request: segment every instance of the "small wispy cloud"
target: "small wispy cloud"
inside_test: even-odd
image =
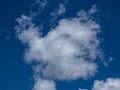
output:
[[[59,6],[58,10],[56,10],[50,14],[52,15],[50,16],[55,16],[53,17],[63,15],[66,11],[65,5],[63,4],[59,4]]]
[[[89,14],[93,14],[97,12],[98,12],[97,5],[93,5],[90,11],[89,10]]]
[[[45,9],[47,5],[47,0],[35,0],[33,4],[31,4],[31,9],[29,10],[30,14],[32,17],[36,17],[36,16],[41,14]]]

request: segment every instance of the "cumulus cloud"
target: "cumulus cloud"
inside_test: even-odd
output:
[[[23,41],[28,43],[29,48],[26,53],[26,57],[27,61],[31,62],[33,60],[40,62],[45,65],[44,67],[41,66],[42,74],[44,77],[58,79],[60,80],[69,79],[67,80],[71,79],[86,78],[90,76],[93,76],[96,71],[97,67],[95,63],[93,63],[93,62],[99,53],[98,47],[99,43],[99,40],[97,39],[97,35],[99,27],[99,25],[92,21],[87,22],[84,24],[79,21],[79,19],[75,18],[71,19],[62,19],[57,27],[49,32],[45,37],[40,37],[39,33],[36,28],[32,25],[30,26],[28,30],[23,30],[23,31],[19,33],[19,39],[21,39]]]
[[[97,80],[94,82],[94,85],[92,90],[120,90],[120,78],[108,78],[106,81],[102,80],[101,81]]]
[[[55,85],[55,83],[54,82],[50,80],[46,80],[38,79],[36,82],[35,86],[34,86],[33,90],[56,90]]]
[[[101,53],[100,49],[99,48],[100,41],[97,36],[98,35],[100,31],[100,27],[98,23],[93,20],[92,20],[90,15],[88,15],[89,12],[82,11],[82,13],[80,10],[78,17],[71,18],[67,19],[61,19],[56,27],[50,30],[46,36],[42,36],[42,32],[40,32],[40,28],[37,27],[32,21],[32,17],[23,15],[19,18],[17,19],[18,25],[16,26],[18,38],[28,46],[28,47],[25,53],[25,59],[27,63],[31,63],[35,62],[34,69],[33,67],[34,72],[34,76],[37,77],[37,80],[34,87],[34,90],[55,90],[55,85],[53,81],[49,81],[49,78],[51,80],[67,80],[86,79],[93,76],[94,76],[97,70],[97,66],[95,62],[96,58],[100,57]],[[39,78],[44,78],[43,80]],[[44,79],[48,79],[48,80],[44,80]],[[47,89],[50,88],[52,89]],[[84,90],[86,89],[81,89]]]

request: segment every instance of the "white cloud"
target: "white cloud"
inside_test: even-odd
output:
[[[120,78],[109,78],[105,81],[101,80],[102,81],[97,80],[94,82],[94,86],[92,90],[120,90]]]
[[[87,89],[83,89],[79,88],[78,90],[89,90]]]
[[[39,38],[41,35],[39,32],[39,28],[38,27],[34,27],[36,26],[32,23],[32,18],[24,15],[22,15],[21,18],[17,18],[16,21],[17,21],[19,25],[18,24],[15,28],[17,29],[17,34],[19,39],[24,42],[27,43],[29,43],[33,41],[33,39]]]
[[[87,12],[83,11],[85,13],[79,13],[79,14],[83,15],[78,17],[67,19],[61,19],[56,27],[49,32],[46,36],[42,37],[42,33],[40,32],[39,28],[35,26],[32,22],[32,17],[28,17],[24,15],[17,19],[18,23],[18,25],[16,26],[18,37],[20,40],[28,45],[28,47],[25,53],[25,56],[26,62],[32,63],[33,61],[37,62],[34,67],[34,74],[35,76],[39,76],[39,78],[44,77],[42,78],[49,79],[47,78],[54,80],[54,79],[59,80],[68,80],[85,79],[94,76],[97,70],[97,66],[95,62],[96,58],[100,56],[101,52],[99,48],[99,44],[100,42],[97,36],[100,30],[99,31],[100,27],[96,22],[91,19]],[[40,82],[42,81],[37,81],[35,84],[34,90],[39,90],[45,84]],[[54,84],[49,83],[49,80],[44,82],[48,84],[46,85],[53,88],[53,90],[54,90]],[[82,17],[87,17],[85,18]],[[47,90],[49,89],[44,89]]]
[[[97,56],[100,53],[98,49],[99,42],[96,36],[97,36],[98,31],[99,27],[95,22],[87,22],[84,24],[79,21],[79,19],[75,18],[74,18],[69,20],[67,19],[62,19],[59,23],[59,24],[55,29],[50,31],[45,37],[40,37],[38,32],[37,29],[32,26],[27,30],[23,30],[19,35],[19,36],[22,41],[26,41],[28,43],[29,49],[26,53],[26,59],[30,61],[35,60],[42,63],[46,64],[46,66],[42,68],[42,74],[44,77],[57,79],[61,80],[64,80],[69,79],[67,80],[82,78],[86,79],[87,78],[90,76],[93,76],[96,71],[97,67],[95,63],[91,62],[94,61]]]
[[[33,89],[34,90],[56,90],[54,81],[48,80],[44,80],[40,79],[38,80],[37,80],[35,85]]]

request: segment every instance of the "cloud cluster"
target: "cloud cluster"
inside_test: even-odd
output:
[[[105,81],[101,80],[102,81],[96,80],[94,83],[94,85],[92,90],[120,90],[120,78],[109,78]]]
[[[25,53],[25,59],[27,63],[35,63],[33,66],[34,74],[36,83],[33,89],[36,90],[56,90],[55,88],[55,84],[54,80],[71,80],[82,79],[86,79],[92,76],[96,73],[97,69],[97,66],[95,62],[96,58],[100,57],[101,53],[101,52],[99,48],[100,41],[97,36],[98,35],[100,31],[100,27],[98,23],[91,19],[90,13],[89,15],[88,12],[82,11],[80,11],[78,16],[73,18],[66,19],[64,18],[59,21],[57,26],[53,29],[50,30],[46,36],[42,36],[42,32],[40,32],[40,28],[35,25],[32,21],[32,17],[23,15],[19,18],[17,18],[18,25],[16,26],[18,38],[24,43],[27,44],[28,47]],[[62,9],[59,14],[63,13]],[[81,90],[87,90],[85,89],[78,89]],[[64,8],[61,5],[60,8]]]

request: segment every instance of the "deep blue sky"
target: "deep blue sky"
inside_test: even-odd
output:
[[[26,65],[23,59],[24,45],[17,39],[15,34],[16,30],[14,28],[15,24],[15,19],[21,15],[22,14],[28,14],[28,10],[30,9],[30,5],[32,2],[32,0],[0,0],[0,49],[0,90],[31,90],[32,84],[33,86],[32,77],[32,72],[29,66],[30,65]],[[92,5],[96,4],[100,10],[101,12],[101,16],[99,20],[99,22],[101,25],[101,36],[103,40],[101,46],[106,56],[105,57],[106,61],[109,57],[113,57],[115,59],[106,67],[100,63],[99,67],[100,67],[96,76],[86,81],[82,80],[79,80],[71,82],[58,82],[57,85],[58,90],[76,90],[80,87],[82,88],[86,88],[90,89],[93,83],[94,78],[95,79],[105,79],[108,77],[120,77],[120,39],[120,1],[118,0],[70,0],[68,5],[67,3],[67,12],[66,17],[70,17],[75,15],[77,11],[81,10],[82,9],[88,10]],[[52,1],[51,5],[53,4],[57,4],[62,1],[60,0],[50,0]],[[45,32],[48,33],[47,29]]]

